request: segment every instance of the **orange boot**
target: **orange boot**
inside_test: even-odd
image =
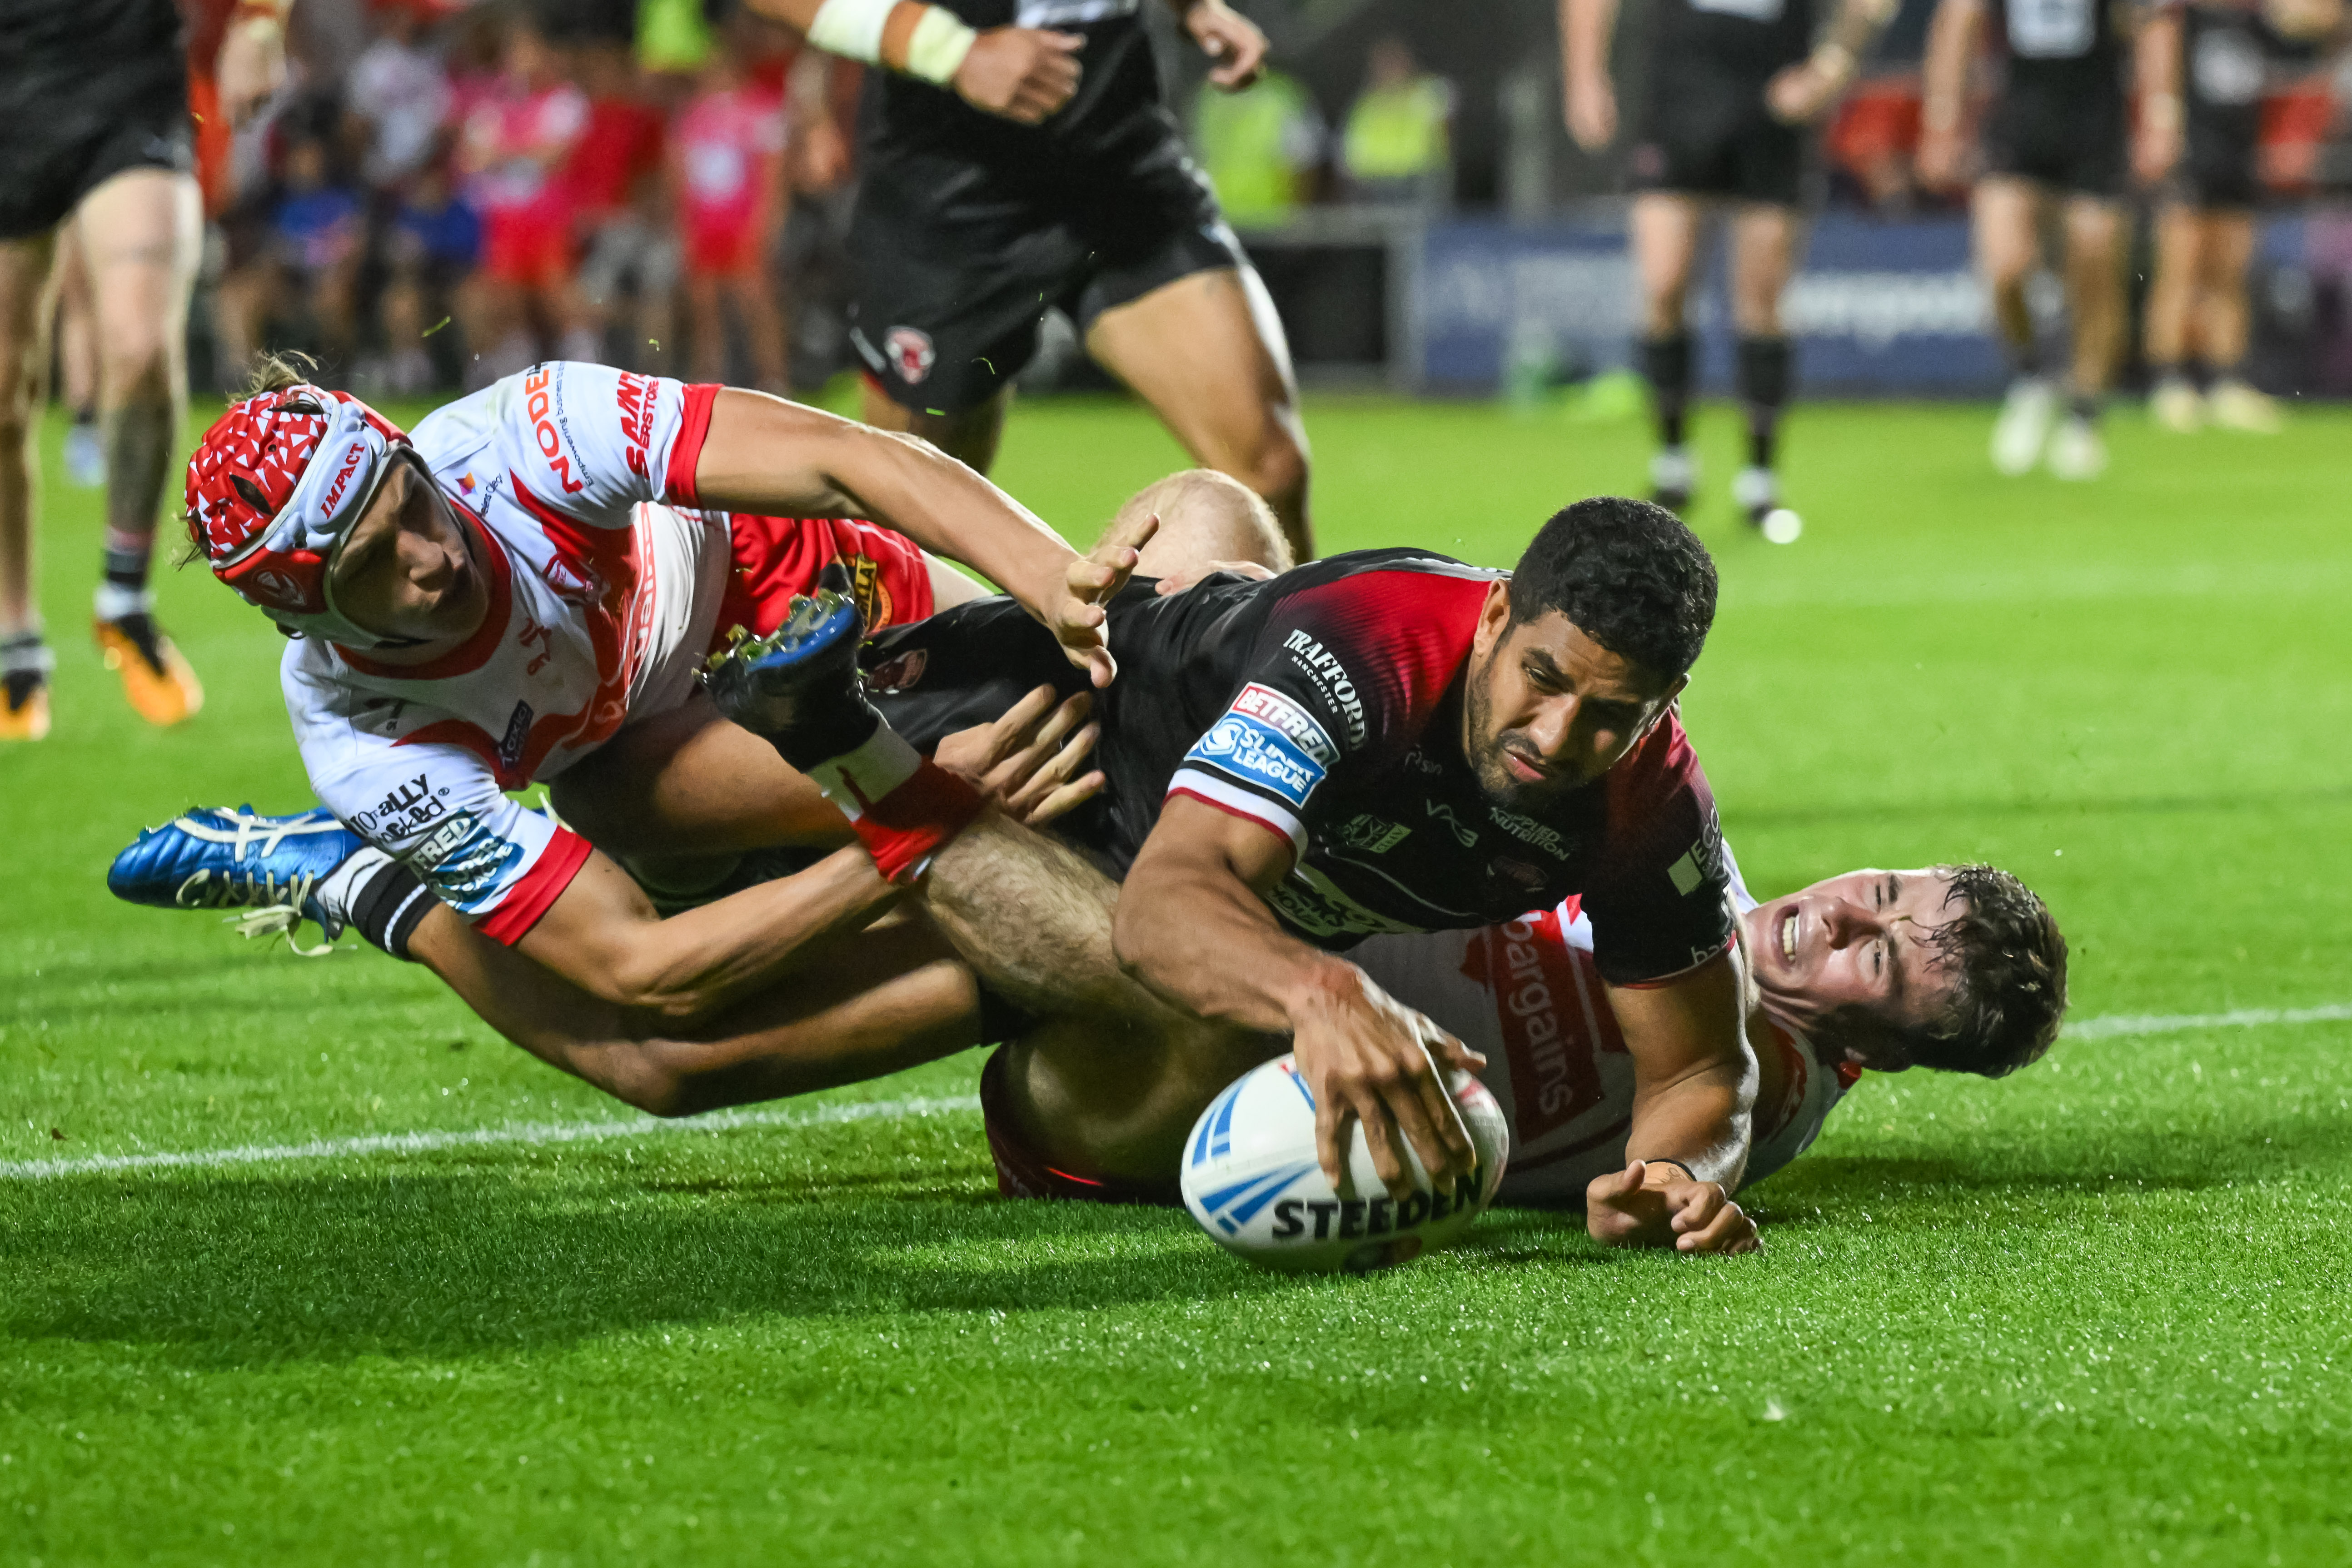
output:
[[[51,726],[47,680],[54,658],[35,631],[0,642],[0,742],[37,741],[46,738]]]
[[[127,700],[144,720],[158,726],[175,725],[201,710],[205,691],[192,668],[156,624],[151,613],[142,610],[113,618],[94,620],[93,632],[106,666],[120,675]]]

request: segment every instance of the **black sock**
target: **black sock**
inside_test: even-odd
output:
[[[2077,394],[2070,395],[2068,405],[2070,417],[2087,423],[2096,423],[2100,415],[2102,400],[2097,394]]]
[[[2159,386],[2173,380],[2188,379],[2184,366],[2179,362],[2158,362],[2151,360],[2147,363],[2147,369],[2151,384]]]
[[[350,901],[351,924],[371,944],[398,959],[410,961],[408,943],[418,925],[437,901],[422,879],[402,861],[391,860],[373,873]]]
[[[2013,376],[2017,378],[2029,378],[2039,377],[2042,371],[2039,342],[2030,339],[2024,343],[2004,342],[2004,348],[2010,361]]]
[[[93,426],[97,421],[97,412],[94,405],[86,405],[73,410],[72,422],[75,426]]]
[[[103,551],[102,575],[107,584],[134,593],[143,591],[147,585],[154,536],[152,532],[142,538],[135,547],[126,547],[114,543],[112,534]]]
[[[1739,395],[1745,406],[1748,422],[1750,462],[1755,467],[1770,468],[1774,461],[1778,422],[1789,398],[1792,368],[1792,349],[1786,337],[1742,337],[1738,343],[1738,379]]]
[[[1651,384],[1660,442],[1666,447],[1679,447],[1684,444],[1692,376],[1692,341],[1686,332],[1644,339],[1639,346],[1643,373]]]

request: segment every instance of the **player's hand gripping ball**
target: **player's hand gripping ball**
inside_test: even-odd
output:
[[[1454,1196],[1439,1194],[1409,1145],[1404,1152],[1415,1190],[1402,1201],[1390,1197],[1375,1169],[1360,1125],[1351,1131],[1346,1194],[1334,1193],[1317,1159],[1315,1107],[1310,1090],[1287,1055],[1253,1069],[1221,1093],[1197,1121],[1185,1149],[1180,1185],[1188,1210],[1215,1241],[1249,1261],[1281,1271],[1360,1272],[1395,1266],[1457,1240],[1492,1201],[1503,1174],[1508,1143],[1507,1123],[1494,1096],[1472,1074],[1456,1072],[1449,1085],[1476,1156],[1473,1174]]]

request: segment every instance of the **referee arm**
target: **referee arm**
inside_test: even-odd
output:
[[[1566,127],[1582,150],[1597,153],[1613,142],[1618,129],[1617,105],[1610,68],[1610,49],[1618,11],[1618,0],[1558,0],[1559,26],[1561,41]]]
[[[924,80],[955,93],[977,109],[1017,122],[1034,125],[1062,107],[1076,92],[1080,78],[1081,35],[1011,26],[975,30],[945,7],[908,0],[745,0],[751,12],[799,30],[818,49]]]

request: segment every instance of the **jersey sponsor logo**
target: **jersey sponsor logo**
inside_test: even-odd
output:
[[[498,759],[502,772],[513,770],[520,763],[529,738],[533,714],[530,705],[525,701],[518,701],[511,713],[509,724],[498,746]]]
[[[1723,846],[1718,816],[1711,806],[1707,811],[1698,838],[1685,854],[1668,866],[1667,874],[1677,893],[1687,898],[1705,885],[1725,886],[1727,879],[1724,868]]]
[[[448,788],[432,786],[428,774],[421,773],[394,787],[374,807],[352,814],[350,826],[363,836],[394,841],[410,837],[434,824],[444,816]]]
[[[1541,850],[1558,859],[1567,860],[1574,851],[1575,845],[1556,828],[1529,817],[1490,805],[1488,811],[1489,820],[1521,842]]]
[[[522,855],[522,846],[495,836],[471,812],[457,811],[407,856],[413,867],[431,882],[436,892],[462,907],[471,907],[496,890],[512,864]]]
[[[581,493],[586,487],[573,477],[571,457],[563,448],[563,442],[551,416],[554,413],[551,388],[551,373],[542,367],[536,367],[524,378],[523,386],[526,395],[525,413],[532,424],[534,440],[546,461],[550,472],[566,493]]]
[[[1134,14],[1139,10],[1140,0],[1018,0],[1015,26],[1040,28],[1090,23]]]
[[[1286,695],[1253,681],[1236,697],[1229,711],[1259,720],[1281,731],[1298,749],[1325,768],[1338,760],[1338,752],[1326,730],[1315,717]]]
[[[1186,761],[1200,763],[1270,792],[1296,808],[1303,808],[1312,793],[1327,775],[1327,769],[1292,742],[1279,729],[1262,720],[1229,711],[1187,752]]]
[[[1531,1142],[1568,1127],[1605,1098],[1598,1058],[1601,1052],[1624,1053],[1622,1035],[1603,996],[1597,1006],[1587,959],[1567,944],[1555,910],[1544,910],[1484,931],[1487,980],[1509,1069],[1517,1133],[1521,1142]]]
[[[625,459],[631,471],[643,478],[649,474],[649,448],[652,441],[657,395],[649,378],[624,371],[619,379],[616,395],[621,430],[625,445]]]
[[[1688,0],[1692,9],[1699,12],[1730,16],[1760,24],[1769,24],[1780,20],[1785,9],[1785,0]]]
[[[1372,854],[1384,854],[1408,837],[1412,829],[1370,814],[1359,814],[1342,826],[1338,834],[1340,842],[1351,848]]]
[[[936,349],[929,335],[919,329],[904,325],[892,327],[885,336],[884,350],[887,363],[908,386],[918,384],[925,379],[936,362]]]
[[[1265,901],[1282,918],[1300,931],[1318,937],[1412,932],[1420,928],[1379,913],[1362,905],[1309,867],[1301,865],[1266,893]]]
[[[2005,0],[2009,46],[2016,55],[2029,58],[2078,58],[2090,52],[2095,41],[2096,26],[2095,6],[2104,0]]]
[[[1459,845],[1465,847],[1475,847],[1479,840],[1476,831],[1467,827],[1460,822],[1450,804],[1437,801],[1425,801],[1425,814],[1428,817],[1444,823],[1450,830]]]
[[[1361,745],[1367,733],[1363,702],[1344,665],[1318,641],[1302,631],[1293,629],[1283,645],[1303,673],[1314,683],[1331,707],[1344,715],[1350,745]]]

